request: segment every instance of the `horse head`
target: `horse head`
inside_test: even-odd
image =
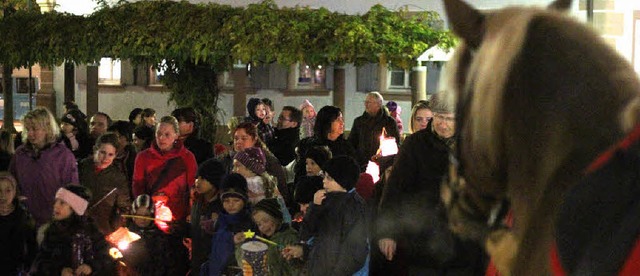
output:
[[[598,154],[623,136],[622,119],[639,113],[640,108],[625,108],[637,97],[640,87],[632,67],[588,27],[563,14],[571,5],[571,0],[557,0],[544,9],[529,7],[510,7],[485,13],[475,9],[461,0],[444,0],[451,30],[462,39],[447,67],[447,89],[456,96],[456,125],[459,138],[458,148],[449,176],[449,185],[443,186],[443,199],[448,207],[450,224],[453,230],[465,237],[478,240],[484,244],[492,257],[504,261],[497,264],[504,274],[537,275],[548,272],[548,252],[553,239],[554,215],[562,200],[562,196],[582,176],[582,171]],[[509,207],[515,222],[512,229],[507,229],[500,226],[501,218]],[[499,244],[499,241],[509,241],[509,245]],[[498,251],[509,256],[495,256]]]

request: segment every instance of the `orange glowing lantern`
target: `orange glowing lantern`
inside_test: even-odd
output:
[[[129,246],[129,244],[140,239],[141,238],[138,234],[131,232],[125,227],[121,227],[106,237],[107,241],[116,246],[120,250],[126,250]]]
[[[380,141],[380,145],[376,155],[383,156],[388,156],[393,155],[398,153],[398,148],[395,137],[385,137],[386,131],[384,127],[379,139]],[[369,161],[366,168],[365,173],[371,175],[374,183],[378,182],[380,178],[380,170],[378,164],[374,162]]]
[[[172,211],[170,209],[166,204],[168,197],[164,196],[152,196],[155,203],[155,222],[158,228],[167,234],[169,231],[169,226],[166,222],[171,222],[173,219]]]

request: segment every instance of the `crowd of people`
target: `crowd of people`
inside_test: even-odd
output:
[[[433,95],[431,100],[418,102],[412,109],[408,135],[404,137],[399,105],[391,100],[385,103],[381,94],[372,91],[365,96],[363,114],[355,119],[350,134],[345,139],[343,110],[335,106],[324,106],[317,111],[307,99],[299,107],[284,106],[277,117],[270,99],[248,99],[247,116],[230,128],[231,144],[213,144],[199,134],[200,116],[192,107],[179,108],[157,120],[153,108],[134,108],[126,121],[113,121],[108,114],[97,112],[88,118],[74,103],[66,103],[64,115],[57,119],[46,108],[36,108],[23,117],[24,131],[15,139],[10,133],[0,132],[0,231],[0,242],[8,247],[0,253],[0,275],[153,275],[235,275],[247,269],[262,270],[270,275],[482,275],[487,265],[487,258],[477,245],[460,240],[448,230],[439,192],[450,152],[456,149],[455,118],[452,104],[438,94]],[[113,250],[118,247],[109,237],[124,228],[140,237],[114,255]],[[268,246],[260,250],[266,257],[263,266],[255,266],[249,256],[257,239]],[[399,148],[398,154],[383,156],[380,151],[381,137],[393,138]],[[373,176],[366,170],[372,163],[379,167],[380,174]]]

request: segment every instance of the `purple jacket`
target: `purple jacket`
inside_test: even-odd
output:
[[[50,221],[52,216],[53,204],[55,200],[55,194],[58,189],[70,183],[79,183],[78,176],[78,172],[75,158],[72,152],[61,142],[57,142],[47,147],[39,152],[39,156],[34,152],[29,143],[18,147],[15,154],[12,159],[9,168],[10,172],[15,176],[18,182],[21,195],[27,198],[25,202],[28,210],[33,216],[38,226]]]

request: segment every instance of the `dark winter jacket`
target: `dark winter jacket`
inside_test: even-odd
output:
[[[0,151],[0,171],[8,171],[9,169],[9,165],[13,155],[5,151]]]
[[[83,133],[79,131],[75,136],[75,138],[78,142],[79,146],[76,150],[72,150],[72,145],[70,139],[66,136],[61,134],[62,140],[67,147],[71,150],[77,161],[79,161],[87,157],[92,155],[93,150],[92,148],[96,140],[91,139],[88,134]]]
[[[196,159],[196,162],[199,164],[214,156],[213,147],[211,143],[203,139],[198,138],[193,135],[190,135],[183,141],[184,145],[188,150],[192,152]]]
[[[13,203],[16,206],[13,212],[6,216],[0,216],[0,243],[3,249],[0,252],[0,275],[17,275],[19,271],[28,271],[37,252],[35,221],[33,219],[22,205],[15,199]]]
[[[274,142],[268,145],[270,150],[279,160],[281,165],[285,166],[295,159],[296,156],[295,149],[296,146],[300,140],[299,131],[299,127],[293,127],[295,128],[277,129],[275,131],[275,137]]]
[[[352,145],[356,152],[356,159],[363,172],[371,158],[371,157],[375,155],[380,145],[380,137],[382,133],[382,129],[385,128],[386,132],[386,137],[393,137],[396,139],[396,143],[400,143],[400,137],[395,119],[389,115],[387,109],[383,107],[374,117],[365,112],[354,120],[348,139],[349,143]]]
[[[137,153],[135,146],[131,144],[127,144],[121,152],[118,152],[116,157],[113,162],[115,165],[127,178],[129,188],[131,191],[131,182],[133,178],[133,173],[135,164],[135,160]]]
[[[444,275],[459,273],[474,275],[479,271],[483,270],[484,257],[481,249],[470,242],[463,242],[450,231],[440,200],[440,188],[444,175],[447,171],[450,147],[432,129],[431,122],[426,129],[416,132],[405,140],[395,159],[393,169],[383,194],[377,221],[378,238],[391,238],[397,242],[400,250],[409,258],[410,271],[423,271],[427,272],[438,271]]]
[[[211,245],[212,245],[208,262],[201,267],[200,275],[220,275],[228,266],[237,266],[238,262],[235,255],[235,244],[233,238],[235,234],[249,230],[255,231],[257,228],[252,221],[247,206],[242,211],[236,214],[232,214],[222,213],[215,223],[215,232],[212,237]]]
[[[174,218],[178,221],[185,221],[187,216],[190,212],[189,200],[190,190],[195,181],[195,176],[197,169],[197,164],[194,155],[183,146],[182,142],[176,141],[173,149],[164,153],[160,151],[155,143],[149,148],[139,153],[136,158],[133,182],[133,195],[136,197],[142,194],[149,194],[154,195],[162,193],[168,197],[167,205],[172,212]]]
[[[213,230],[213,222],[211,219],[211,214],[214,213],[220,214],[223,209],[221,200],[217,196],[212,202],[206,202],[202,196],[199,196],[194,202],[191,208],[190,235],[192,242],[192,250],[191,271],[192,275],[199,275],[200,268],[203,263],[207,261],[211,248],[211,242]]]
[[[355,158],[355,151],[351,144],[341,135],[334,141],[329,140],[325,138],[321,138],[317,136],[302,139],[298,145],[298,151],[300,155],[299,159],[298,159],[294,168],[296,182],[302,176],[306,175],[306,154],[307,150],[313,147],[318,146],[327,146],[330,150],[333,157],[342,155],[346,155]]]
[[[17,149],[10,165],[10,172],[15,177],[19,184],[21,195],[26,197],[25,205],[35,220],[37,226],[41,225],[49,221],[51,217],[55,198],[55,194],[59,188],[71,183],[78,183],[78,174],[76,160],[71,151],[61,142],[57,142],[46,146],[41,150],[36,153],[33,149],[30,143],[23,144]]]
[[[81,160],[78,166],[80,184],[88,188],[92,192],[92,197],[89,203],[88,215],[93,219],[101,233],[106,235],[118,229],[122,224],[120,214],[128,214],[131,205],[131,201],[129,187],[126,177],[113,163],[108,167],[96,173],[95,163],[92,156]],[[113,193],[109,194],[113,189],[117,189]]]
[[[44,234],[44,239],[41,244],[39,251],[33,264],[30,275],[60,275],[61,271],[67,267],[75,270],[74,263],[81,263],[89,265],[93,272],[91,275],[115,275],[115,264],[109,253],[110,246],[105,239],[104,235],[100,233],[89,217],[82,217],[72,214],[72,217],[59,221],[54,221],[42,227],[46,227]],[[72,254],[76,244],[81,252],[80,256]]]
[[[363,199],[353,189],[349,192],[337,192],[327,193],[325,198],[321,205],[312,204],[302,223],[300,236],[302,240],[308,240],[313,237],[308,258],[308,275],[352,275],[363,267],[369,251],[368,242],[366,215],[366,207]]]
[[[275,275],[290,276],[299,275],[299,273],[302,268],[302,263],[296,260],[288,261],[282,257],[280,248],[276,246],[269,246],[267,253],[267,266],[271,275]],[[277,232],[272,236],[266,238],[276,243],[285,246],[295,244],[297,244],[299,240],[298,233],[288,224],[283,224]]]
[[[164,233],[153,223],[144,228],[139,227],[134,223],[130,223],[129,230],[134,233],[140,235],[140,239],[130,244],[128,248],[122,251],[123,257],[123,261],[126,265],[128,270],[126,275],[137,275],[144,276],[148,275],[155,276],[161,276],[184,275],[188,269],[188,261],[186,249],[181,243],[181,241],[177,240],[173,237]]]

